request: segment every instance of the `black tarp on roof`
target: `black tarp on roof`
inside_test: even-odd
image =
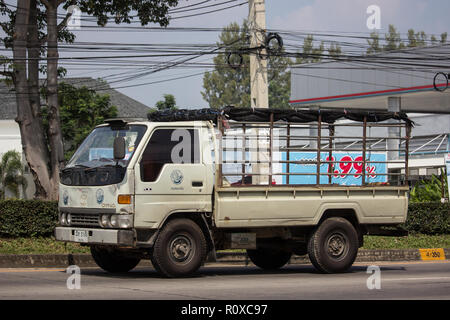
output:
[[[239,108],[228,106],[221,109],[203,109],[185,110],[187,109],[176,110],[158,111],[148,114],[148,120],[156,122],[189,121],[196,121],[201,120],[217,122],[218,117],[221,116],[229,120],[256,122],[269,122],[273,113],[273,121],[283,121],[295,123],[303,123],[314,122],[318,120],[319,114],[321,115],[322,122],[333,123],[340,119],[346,119],[360,122],[364,121],[365,116],[368,122],[379,122],[391,119],[404,121],[412,125],[414,123],[407,117],[406,113],[400,112],[361,111],[351,110],[353,111],[303,110],[295,110],[256,108],[255,109],[247,108]]]

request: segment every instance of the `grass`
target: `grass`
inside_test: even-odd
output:
[[[57,241],[52,237],[48,238],[22,238],[8,239],[0,238],[0,254],[57,254],[80,253],[90,253],[89,247],[84,246],[74,243],[66,243]],[[450,248],[450,235],[436,235],[432,236],[419,234],[416,234],[405,237],[393,237],[371,236],[365,236],[363,249],[407,249],[430,248]]]
[[[450,248],[450,234],[444,235],[431,235],[415,234],[411,234],[406,237],[396,237],[374,236],[364,236],[364,245],[362,249],[408,249],[431,248]]]

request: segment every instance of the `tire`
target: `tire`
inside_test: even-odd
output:
[[[325,220],[320,225],[311,235],[308,242],[308,255],[314,267],[323,273],[341,273],[349,270],[356,258],[358,250],[359,244],[357,231],[349,221],[343,218],[337,217],[333,217]]]
[[[206,259],[207,251],[207,242],[202,230],[195,222],[189,219],[175,219],[166,224],[158,236],[156,240],[153,248],[151,260],[156,270],[163,275],[167,277],[183,277],[192,275],[197,271]]]
[[[247,253],[251,261],[257,266],[262,269],[267,270],[275,270],[280,268],[284,266],[290,260],[292,253],[285,251],[273,249],[260,248],[255,250],[248,249]]]
[[[99,267],[108,272],[113,273],[124,273],[129,271],[136,267],[140,260],[139,258],[130,257],[126,257],[121,253],[114,250],[109,250],[98,248],[94,246],[91,246],[91,254],[94,260]]]

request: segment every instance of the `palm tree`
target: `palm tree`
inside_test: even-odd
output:
[[[4,200],[6,196],[6,189],[12,192],[17,199],[19,196],[19,186],[26,188],[27,184],[26,180],[23,174],[23,168],[19,152],[12,150],[5,153],[2,157],[0,165],[0,200]]]

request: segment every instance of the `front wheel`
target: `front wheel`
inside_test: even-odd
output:
[[[108,272],[113,273],[122,273],[127,272],[136,267],[140,260],[139,258],[132,257],[128,257],[114,249],[108,250],[105,248],[99,248],[91,245],[91,254],[94,260],[99,267]]]
[[[166,224],[156,239],[151,258],[153,264],[156,270],[167,277],[177,277],[188,276],[196,272],[203,263],[206,258],[207,252],[207,242],[202,230],[195,222],[189,219],[174,219]]]
[[[275,270],[280,268],[287,264],[291,257],[292,253],[287,251],[273,249],[263,248],[259,248],[255,250],[248,249],[247,253],[251,261],[257,266],[263,269],[268,270]]]
[[[352,265],[356,258],[358,250],[359,244],[357,231],[349,221],[343,218],[337,217],[333,217],[325,220],[321,224],[311,235],[308,242],[308,251],[309,257],[313,265],[320,271],[324,273],[337,273],[346,272]]]

